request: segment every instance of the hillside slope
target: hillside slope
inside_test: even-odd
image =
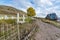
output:
[[[39,27],[38,33],[37,31],[35,35],[35,40],[60,40],[60,29],[55,27],[56,26],[46,23],[42,22],[41,20],[37,20],[36,22]]]
[[[0,14],[4,14],[11,15],[17,15],[15,14],[20,13],[20,16],[24,15],[23,14],[27,15],[26,14],[24,11],[16,9],[16,8],[10,6],[0,5]]]

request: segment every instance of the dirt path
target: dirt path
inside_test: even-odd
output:
[[[41,21],[37,20],[37,24],[39,27],[39,29],[37,33],[36,32],[35,40],[60,40],[60,29],[55,27],[55,26],[45,23]]]

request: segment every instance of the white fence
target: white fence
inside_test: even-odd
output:
[[[22,21],[18,20],[20,19],[19,14],[18,12],[17,15],[17,23],[24,23],[25,21],[25,17],[24,14],[22,18],[23,20]]]
[[[20,17],[18,12],[15,18],[15,16],[8,17],[8,15],[1,16],[0,19],[0,20],[3,19],[7,20],[8,19],[16,19],[17,21],[15,22],[20,23],[24,23],[25,21],[25,17],[23,13],[23,17]],[[22,20],[23,21],[20,20],[21,18]]]
[[[6,19],[16,19],[17,21],[16,20],[17,24],[16,25],[14,24],[3,24],[5,23],[1,24],[0,25],[0,40],[20,40],[20,30],[19,32],[20,28],[19,30],[19,24],[17,23],[24,23],[25,21],[25,16],[23,14],[23,17],[20,17],[19,14],[18,12],[16,17],[13,17],[15,16],[9,17],[6,15],[4,17],[0,17],[0,21],[2,19],[8,20]],[[24,19],[22,21],[19,19]]]

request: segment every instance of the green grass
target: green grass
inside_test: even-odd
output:
[[[8,19],[6,20],[2,19],[1,21],[0,19],[0,24],[7,23],[7,24],[11,24],[16,23],[16,22],[15,18],[14,20],[12,19]]]
[[[4,35],[3,32],[0,32],[0,37]]]
[[[24,20],[28,23],[32,23],[33,21],[34,20],[30,17],[28,17]]]

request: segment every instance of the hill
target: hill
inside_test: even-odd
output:
[[[40,20],[37,19],[36,24],[37,24],[39,28],[38,27],[38,32],[36,32],[34,38],[35,36],[35,40],[60,40],[60,30],[56,25],[60,25],[60,24],[59,24],[56,22],[50,20],[44,19],[42,20],[44,21]],[[54,23],[55,23],[55,24],[54,25]],[[59,27],[60,27],[60,26],[59,26]]]
[[[24,13],[25,15],[27,14],[23,11],[10,6],[0,5],[0,14],[4,14],[11,15],[17,15],[15,14],[20,13],[20,15],[21,17]]]

